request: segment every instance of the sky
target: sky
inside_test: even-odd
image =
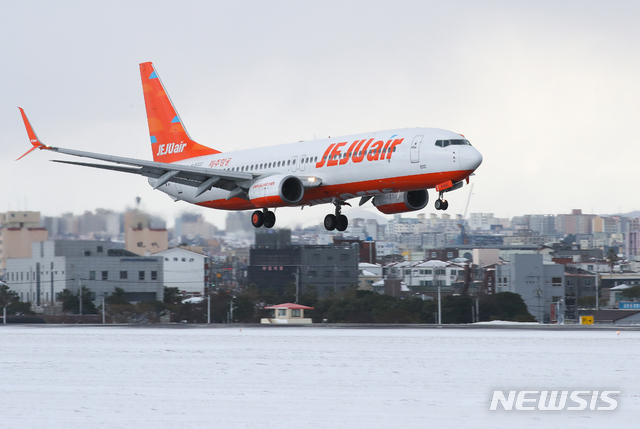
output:
[[[24,1],[4,4],[0,20],[0,126],[3,132],[0,144],[0,210],[36,210],[50,216],[99,208],[125,210],[140,196],[142,208],[171,220],[183,211],[200,213],[221,228],[227,213],[174,202],[138,176],[47,162],[72,158],[38,150],[18,162],[14,161],[30,147],[17,106],[24,108],[40,139],[47,145],[146,159],[151,155],[138,63],[153,61],[191,137],[200,143],[224,151],[403,127],[440,127],[465,135],[485,159],[473,178],[473,195],[468,186],[447,195],[450,215],[469,213],[494,213],[498,218],[527,214],[560,214],[579,207],[584,213],[615,214],[640,209],[635,192],[638,185],[635,161],[640,154],[636,130],[640,113],[640,2],[634,1],[274,1],[57,1]],[[333,207],[325,205],[301,211],[296,208],[277,209],[278,226],[318,224]],[[431,202],[423,212],[440,214]]]

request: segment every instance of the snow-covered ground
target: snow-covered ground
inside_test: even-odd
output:
[[[548,331],[505,329],[395,329],[142,327],[16,326],[0,326],[0,428],[317,428],[625,428],[636,427],[640,408],[640,331]],[[556,390],[621,390],[616,411],[489,411],[493,390]]]

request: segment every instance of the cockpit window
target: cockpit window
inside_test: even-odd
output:
[[[454,140],[450,140],[450,144],[453,145],[471,145],[469,141],[465,139],[452,139]]]
[[[435,144],[436,146],[441,147],[446,147],[450,145],[471,145],[469,141],[465,139],[454,139],[450,140],[437,140]]]

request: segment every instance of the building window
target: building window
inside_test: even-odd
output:
[[[103,246],[97,246],[97,253],[103,253]]]
[[[342,261],[349,261],[349,257],[350,255],[346,253],[344,253],[340,255],[341,262]]]
[[[102,280],[108,280],[108,271],[102,271]]]
[[[320,254],[313,254],[312,256],[312,260],[315,261],[320,261]]]
[[[448,258],[452,258],[453,256],[453,252],[448,252],[447,255]]]
[[[139,280],[141,281],[145,280],[145,272],[143,271],[139,271]]]
[[[120,279],[127,279],[128,277],[128,272],[126,271],[120,271]]]
[[[562,286],[562,278],[558,277],[554,277],[553,279],[552,277],[552,286],[558,287]]]
[[[96,272],[94,271],[90,271],[89,276],[89,280],[95,280],[96,278]]]
[[[91,252],[87,250],[83,251],[84,256],[91,256]]]
[[[324,277],[332,277],[333,271],[327,270],[325,271],[324,272]]]
[[[152,281],[156,281],[157,279],[157,271],[151,271],[151,279]]]
[[[286,309],[278,309],[278,317],[286,317]]]
[[[315,270],[311,270],[308,272],[308,276],[311,277],[316,277],[317,275],[317,271]]]
[[[291,313],[292,317],[301,317],[301,310],[299,309],[292,309]]]

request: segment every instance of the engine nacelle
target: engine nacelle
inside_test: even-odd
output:
[[[249,190],[248,196],[252,203],[257,207],[276,207],[292,205],[298,203],[303,198],[304,192],[304,187],[302,181],[296,176],[281,174],[261,178],[255,181]]]
[[[419,210],[423,209],[427,204],[429,199],[427,190],[419,190],[415,191],[411,191],[394,193],[374,196],[373,205],[381,212],[385,214],[396,214]]]

